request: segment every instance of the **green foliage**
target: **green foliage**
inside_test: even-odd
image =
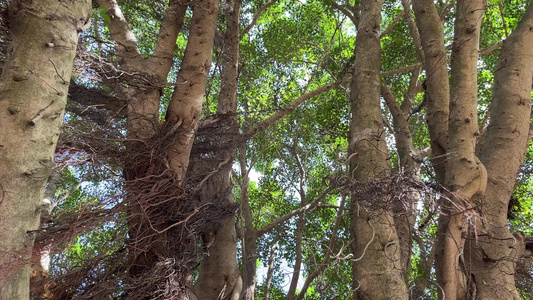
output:
[[[97,11],[100,17],[101,17],[110,24],[111,20],[109,16],[107,14],[108,8],[105,6],[101,6],[99,7],[98,7]]]

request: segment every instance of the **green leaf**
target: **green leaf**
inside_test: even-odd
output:
[[[99,6],[97,10],[101,17],[109,23],[111,23],[111,20],[108,14],[107,15],[108,9],[106,6]]]

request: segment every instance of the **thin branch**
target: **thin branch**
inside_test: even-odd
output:
[[[271,0],[271,1],[262,6],[255,14],[252,21],[249,25],[244,28],[240,35],[240,36],[241,41],[243,37],[256,25],[257,21],[264,11],[274,4],[278,0]]]
[[[416,69],[422,67],[422,63],[419,62],[417,63],[389,71],[383,72],[380,74],[381,78],[391,76],[400,73],[411,71]],[[496,50],[500,48],[503,43],[503,41],[501,41],[489,47],[480,50],[479,52],[479,56],[484,56],[489,55]],[[449,64],[450,60],[448,60]]]
[[[258,231],[259,235],[269,232],[277,226],[295,216],[301,213],[309,211],[315,208],[330,192],[336,188],[336,185],[331,185],[323,191],[310,203],[298,209],[296,209],[280,217],[273,221],[269,224]]]
[[[381,39],[392,31],[394,28],[404,15],[405,14],[405,10],[402,10],[395,18],[392,22],[381,34],[379,38]]]
[[[345,16],[346,15],[353,23],[357,28],[359,22],[359,18],[356,14],[352,14],[348,9],[343,6],[340,5],[333,0],[330,4],[335,8],[342,12]]]
[[[347,75],[344,80],[340,80],[330,84],[325,85],[310,92],[304,94],[295,100],[287,106],[265,120],[256,125],[244,133],[243,132],[244,139],[249,139],[256,135],[270,126],[270,125],[286,116],[287,115],[292,112],[300,105],[306,101],[314,97],[324,93],[337,87],[342,83],[347,81],[349,79]]]

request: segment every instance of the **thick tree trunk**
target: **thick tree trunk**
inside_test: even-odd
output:
[[[385,139],[382,114],[380,104],[380,86],[381,51],[379,33],[383,1],[363,1],[361,17],[358,26],[357,42],[355,52],[356,63],[351,88],[352,119],[350,126],[350,132],[349,151],[351,175],[358,181],[386,178],[391,174]],[[357,199],[352,199],[352,214],[350,230],[353,241],[351,245],[354,257],[352,266],[353,270],[353,286],[355,299],[407,299],[407,292],[400,264],[400,247],[392,214],[389,209],[379,208],[380,203],[386,199],[372,199],[377,207],[366,209],[357,203]]]
[[[81,0],[72,2],[34,1],[11,1],[9,7],[10,22],[13,41],[9,46],[0,82],[0,300],[29,299],[30,263],[34,239],[32,231],[38,230],[42,198],[46,182],[53,166],[53,155],[60,131],[78,39],[78,34],[89,22],[91,11],[91,3],[87,0]]]
[[[509,231],[507,225],[507,208],[521,164],[523,163],[529,140],[528,136],[531,110],[531,89],[533,62],[533,6],[531,4],[515,30],[504,42],[494,76],[494,88],[491,117],[482,149],[479,157],[485,166],[488,174],[487,192],[483,201],[482,219],[477,219],[475,225],[470,229],[466,247],[467,265],[472,275],[478,298],[491,300],[502,299],[520,299],[515,286],[516,264],[523,250],[519,247],[520,243]]]

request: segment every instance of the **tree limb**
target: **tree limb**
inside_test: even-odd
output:
[[[347,80],[346,76],[344,80],[340,80],[330,84],[328,84],[314,90],[304,94],[295,100],[287,106],[265,120],[256,125],[241,135],[247,140],[251,138],[267,128],[272,124],[277,121],[281,119],[287,115],[292,112],[300,105],[306,101],[312,98],[335,88]]]
[[[244,28],[240,35],[240,39],[241,39],[249,32],[251,28],[256,25],[257,21],[264,11],[273,5],[278,0],[271,0],[271,1],[262,6],[255,14],[252,21],[249,25]]]
[[[117,44],[117,53],[119,60],[127,64],[132,61],[140,59],[140,52],[137,45],[137,41],[126,20],[116,0],[100,0],[100,5],[107,7],[107,13],[111,20],[109,27],[110,34],[112,38]]]
[[[310,203],[298,209],[296,209],[280,217],[273,221],[269,224],[258,231],[259,235],[269,232],[277,226],[291,218],[301,213],[309,211],[313,209],[333,190],[338,186],[331,184],[322,192]]]
[[[353,14],[345,7],[340,5],[334,0],[329,3],[333,6],[332,7],[337,9],[340,11],[350,19],[357,28],[359,21],[359,17],[357,14]]]
[[[153,55],[149,58],[150,65],[154,66],[154,71],[161,77],[166,78],[173,62],[174,55],[174,51],[176,47],[176,39],[183,26],[185,15],[188,5],[182,4],[180,0],[171,0],[167,8],[159,29],[158,37],[155,49]]]
[[[395,18],[391,24],[380,34],[380,39],[381,39],[392,31],[394,28],[404,15],[405,14],[405,10],[402,10]]]

